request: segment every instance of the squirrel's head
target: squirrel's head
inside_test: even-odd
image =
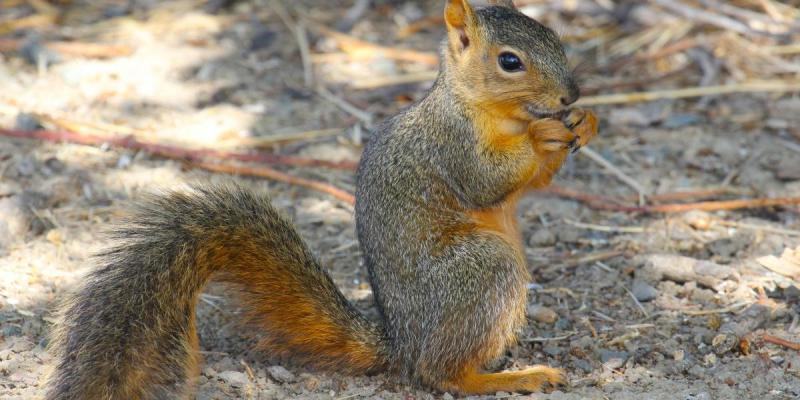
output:
[[[444,14],[448,32],[448,42],[445,51],[446,68],[455,77],[454,82],[459,95],[475,107],[503,118],[526,120],[549,117],[578,100],[579,90],[568,64],[564,49],[556,34],[548,28],[518,11],[510,0],[490,0],[488,7],[474,9],[467,0],[448,0]]]

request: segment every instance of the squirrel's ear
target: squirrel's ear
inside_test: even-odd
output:
[[[470,45],[471,36],[473,35],[476,18],[474,10],[467,0],[448,0],[444,13],[444,17],[450,36],[451,45],[455,45],[454,39],[461,43],[462,50]]]

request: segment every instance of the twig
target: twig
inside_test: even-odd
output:
[[[580,201],[590,206],[591,208],[602,209],[611,205],[621,205],[627,203],[623,200],[605,196],[585,193],[559,186],[555,185],[551,185],[551,186],[538,190],[537,193],[551,194],[556,196]]]
[[[787,26],[792,26],[796,28],[797,24],[781,19],[776,19],[771,16],[767,16],[763,14],[729,4],[716,0],[700,0],[700,2],[710,9],[718,10],[738,19],[744,23],[751,21],[758,21],[761,25],[773,28],[777,25],[782,25],[783,28],[781,32],[772,32],[770,33],[782,34],[787,33]]]
[[[739,93],[776,92],[791,92],[800,91],[800,81],[786,80],[788,81],[776,80],[769,80],[765,81],[757,81],[738,84],[684,88],[683,89],[617,94],[593,96],[588,96],[583,98],[578,101],[577,105],[582,106],[620,104],[653,101],[663,99],[675,99]]]
[[[601,312],[594,310],[592,310],[591,313],[595,315],[598,318],[602,320],[604,320],[608,322],[615,322],[617,321],[613,318]]]
[[[800,153],[800,144],[795,143],[791,141],[780,138],[775,138],[775,140],[779,142],[784,147],[794,151]]]
[[[581,257],[567,259],[562,263],[562,267],[569,267],[606,260],[612,258],[625,254],[623,251],[615,250],[609,251],[601,251],[580,256]]]
[[[314,83],[313,67],[310,55],[310,49],[307,31],[305,24],[301,22],[296,24],[294,29],[301,57],[304,74],[304,82],[307,87],[312,87]]]
[[[256,167],[203,162],[193,162],[190,165],[211,171],[237,175],[245,175],[265,178],[307,188],[328,194],[342,201],[351,205],[355,205],[355,197],[351,194],[343,190],[326,183],[303,178],[296,177],[280,171],[265,167]]]
[[[390,86],[426,82],[434,80],[438,75],[438,71],[423,71],[393,76],[375,77],[355,81],[351,86],[356,89],[372,89]]]
[[[220,144],[223,146],[243,146],[259,148],[268,148],[276,145],[300,141],[304,141],[317,139],[331,137],[341,134],[345,128],[331,128],[329,129],[323,129],[284,134],[275,134],[267,136],[224,139]]]
[[[617,211],[652,213],[675,213],[696,210],[708,211],[731,210],[750,208],[759,208],[779,206],[800,205],[800,197],[788,197],[786,198],[769,198],[745,199],[722,201],[714,201],[680,204],[668,204],[639,207],[619,207]]]
[[[588,86],[588,85],[581,88],[581,93],[585,95],[592,95],[603,92],[614,90],[634,88],[643,86],[657,82],[662,82],[674,77],[683,77],[685,74],[686,66],[684,66],[656,76],[652,76],[639,79],[626,79],[615,82]]]
[[[399,30],[397,34],[398,39],[404,39],[409,37],[423,30],[427,29],[431,27],[440,26],[444,23],[444,18],[441,16],[430,16],[428,17],[424,17],[407,25]]]
[[[338,32],[321,25],[312,23],[312,27],[324,35],[332,38],[336,40],[342,50],[353,55],[367,55],[372,58],[376,58],[380,57],[397,60],[421,63],[433,66],[437,66],[439,62],[439,58],[438,54],[431,52],[423,52],[407,49],[401,49],[376,45],[341,32]]]
[[[273,10],[278,16],[288,31],[294,36],[302,62],[304,75],[304,82],[307,87],[313,87],[313,69],[310,52],[310,48],[308,38],[306,27],[304,23],[295,21],[291,16],[289,12],[284,6],[281,1],[275,0],[271,0],[270,3]]]
[[[800,231],[796,230],[792,230],[761,225],[744,223],[732,221],[715,221],[720,225],[743,229],[747,229],[772,233],[780,234],[790,236],[800,236]]]
[[[133,49],[128,46],[77,42],[56,41],[52,42],[44,42],[42,45],[46,48],[62,55],[87,58],[110,58],[127,56],[133,53]],[[21,50],[26,44],[25,40],[15,39],[0,39],[0,52],[16,52]]]
[[[743,302],[739,302],[727,307],[717,309],[701,310],[679,310],[681,313],[692,316],[701,316],[715,314],[720,314],[734,312],[739,309],[746,306],[752,304],[752,302],[745,301]]]
[[[332,103],[348,113],[359,119],[367,125],[367,127],[371,126],[373,118],[372,114],[359,109],[340,97],[336,96],[324,87],[321,86],[317,88],[318,94],[324,99]]]
[[[565,340],[577,334],[577,331],[573,331],[561,336],[548,338],[546,337],[541,337],[525,338],[521,340],[524,342],[547,342],[560,341]]]
[[[793,342],[777,337],[764,333],[761,338],[766,342],[778,345],[792,349],[800,352],[800,343]]]
[[[757,208],[796,205],[800,204],[800,197],[743,199],[722,201],[712,201],[691,203],[650,205],[640,206],[624,206],[624,199],[618,199],[578,192],[573,190],[559,187],[552,187],[538,191],[542,193],[546,193],[583,202],[591,208],[599,210],[638,213],[676,213],[697,210],[707,211],[730,210],[749,208]]]
[[[619,179],[626,184],[636,190],[639,195],[639,204],[644,206],[645,200],[645,196],[648,195],[648,191],[637,181],[623,172],[599,154],[590,148],[585,147],[581,149],[580,154],[584,155],[596,163],[608,170]]]
[[[644,54],[640,54],[634,57],[625,58],[605,66],[599,65],[597,69],[607,69],[616,70],[628,64],[650,61],[697,47],[702,45],[702,42],[694,38],[687,38],[678,41],[657,51]]]
[[[608,226],[593,224],[583,223],[567,219],[565,222],[573,226],[580,228],[604,232],[621,233],[642,233],[646,232],[646,229],[642,227],[630,227]]]
[[[744,194],[749,192],[731,187],[721,187],[719,188],[684,190],[668,193],[648,195],[648,200],[652,202],[659,202],[676,201],[694,199],[701,199],[714,197],[727,194]],[[634,202],[637,198],[633,196],[629,199]]]
[[[177,146],[155,143],[142,142],[129,135],[123,136],[102,136],[63,131],[48,131],[44,130],[30,131],[9,130],[0,128],[0,136],[43,140],[53,142],[66,142],[86,145],[99,146],[105,144],[115,147],[137,150],[143,150],[167,158],[191,161],[199,161],[207,159],[233,160],[300,167],[319,167],[352,171],[357,167],[357,163],[349,161],[332,161],[311,159],[293,156],[259,153],[246,153],[228,152],[210,149],[188,149]]]
[[[645,318],[649,318],[649,315],[641,303],[630,290],[623,286],[623,287],[628,294],[642,313]]]
[[[741,22],[727,17],[704,10],[695,8],[678,1],[670,0],[650,0],[655,3],[667,9],[675,12],[688,19],[710,24],[727,30],[731,30],[740,33],[750,35],[769,35],[770,33],[753,29]]]

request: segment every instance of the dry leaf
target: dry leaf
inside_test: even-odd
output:
[[[800,247],[793,250],[787,248],[779,258],[772,255],[759,258],[757,260],[761,265],[772,271],[800,282]]]

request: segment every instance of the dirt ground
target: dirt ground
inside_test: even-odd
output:
[[[486,398],[579,399],[800,399],[800,349],[800,284],[800,206],[790,205],[721,211],[637,212],[598,209],[597,204],[635,207],[641,191],[647,204],[800,196],[800,97],[795,93],[755,93],[594,106],[603,123],[591,150],[612,166],[607,168],[583,152],[572,157],[554,182],[561,192],[532,193],[522,201],[519,211],[531,274],[528,327],[495,368],[514,369],[540,363],[567,369],[571,385],[547,394],[498,393]],[[70,131],[94,135],[132,135],[140,140],[187,147],[245,151],[259,144],[263,151],[323,160],[357,161],[371,125],[422,96],[436,67],[425,56],[411,60],[367,48],[367,55],[347,48],[347,40],[318,29],[317,24],[346,32],[352,38],[431,55],[443,35],[440,1],[117,1],[0,1],[0,127],[17,130]],[[355,232],[352,207],[326,194],[269,180],[213,173],[145,151],[0,137],[0,399],[26,399],[40,396],[50,359],[46,349],[58,300],[92,268],[92,255],[111,243],[103,233],[144,193],[200,182],[236,181],[251,188],[267,189],[297,227],[347,297],[368,315],[376,316]],[[741,50],[743,42],[762,48],[790,45],[799,36],[755,36],[731,33],[655,10],[649,2],[578,1],[519,1],[525,12],[554,27],[564,38],[589,95],[735,83],[751,79],[787,79],[797,74],[795,53],[770,53],[772,58]],[[412,387],[389,376],[351,377],[315,372],[253,350],[258,333],[240,326],[234,288],[211,285],[201,299],[198,315],[204,362],[197,384],[197,399],[421,399],[453,397]],[[292,175],[322,181],[352,193],[355,184],[352,170],[272,166]],[[123,47],[121,54],[95,54],[48,46],[52,42],[102,43]],[[704,45],[623,64],[640,54],[651,54],[688,38],[705,40]],[[591,197],[567,196],[567,189]],[[7,38],[18,45],[2,47]]]

